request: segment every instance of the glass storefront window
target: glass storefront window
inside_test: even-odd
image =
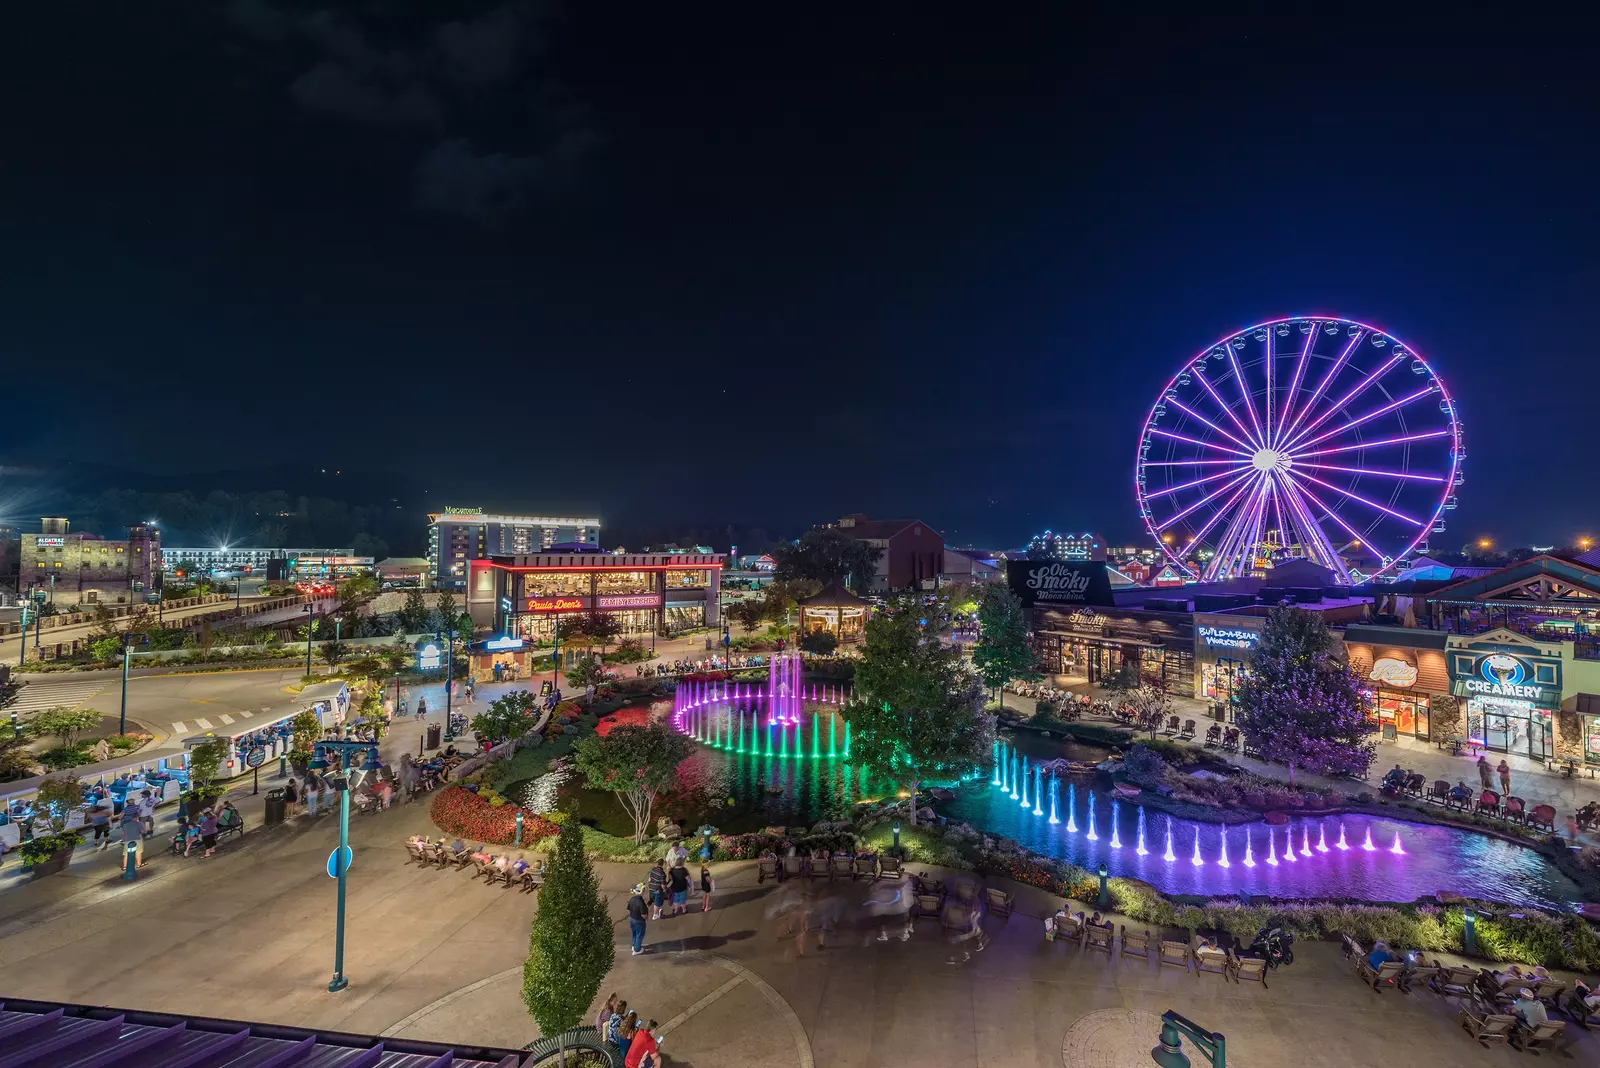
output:
[[[1529,702],[1493,696],[1479,695],[1471,698],[1468,704],[1468,721],[1470,735],[1481,740],[1485,748],[1491,751],[1515,753],[1541,760],[1548,758],[1553,753],[1552,732],[1552,715],[1550,710],[1536,707]]]
[[[710,584],[709,571],[702,569],[697,570],[670,570],[665,573],[666,589],[707,588]]]
[[[1587,763],[1600,764],[1600,715],[1583,715],[1585,736],[1584,741],[1584,758]]]
[[[1369,697],[1370,705],[1380,724],[1392,724],[1397,734],[1413,736],[1421,740],[1429,740],[1431,727],[1430,718],[1430,696],[1425,693],[1381,689]]]
[[[596,591],[599,595],[639,594],[654,592],[653,573],[642,571],[602,571],[595,573]]]
[[[1238,686],[1249,673],[1243,661],[1231,658],[1223,658],[1212,664],[1207,664],[1203,666],[1202,681],[1203,697],[1215,701],[1230,705],[1235,704]]]
[[[556,596],[554,595],[587,596],[590,591],[590,574],[583,572],[564,571],[566,572],[527,573],[522,575],[522,598]]]

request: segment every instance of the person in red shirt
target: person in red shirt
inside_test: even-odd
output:
[[[629,1046],[625,1062],[625,1068],[659,1068],[660,1063],[658,1045],[654,1032],[658,1025],[656,1020],[652,1019],[645,1026],[637,1030]]]

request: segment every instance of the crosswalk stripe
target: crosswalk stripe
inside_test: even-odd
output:
[[[246,711],[242,711],[238,714],[245,718],[251,718],[253,715],[253,713]]]
[[[207,720],[203,718],[197,718],[196,723],[199,728],[203,730],[212,730],[213,728],[212,724]]]
[[[186,726],[183,722],[179,721],[172,724],[173,732],[174,735],[182,735],[188,732]]]
[[[14,704],[8,709],[23,713],[63,705],[74,708],[105,689],[103,684],[95,683],[72,685],[35,684],[30,682],[22,688]]]
[[[219,714],[219,719],[225,724],[231,724],[234,722],[232,716],[225,714]]]

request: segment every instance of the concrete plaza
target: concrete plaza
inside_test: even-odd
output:
[[[1148,1064],[1160,1013],[1171,1008],[1228,1036],[1230,1064],[1336,1066],[1415,1062],[1470,1066],[1513,1063],[1520,1053],[1479,1047],[1455,1024],[1456,1005],[1425,991],[1377,993],[1357,982],[1335,945],[1302,943],[1293,967],[1270,974],[1267,989],[1042,940],[1042,919],[1059,901],[1021,886],[1014,915],[987,917],[988,947],[950,944],[934,920],[922,919],[907,941],[854,922],[867,883],[757,884],[752,863],[719,865],[714,909],[650,923],[643,957],[627,954],[626,889],[644,873],[640,866],[598,865],[616,927],[617,965],[602,987],[663,1024],[665,1051],[674,1065],[857,1068],[884,1066],[1114,1066]],[[111,852],[83,856],[66,873],[30,884],[9,879],[0,895],[0,996],[23,996],[430,1039],[517,1046],[537,1036],[520,1000],[521,970],[535,897],[475,880],[466,871],[423,869],[407,861],[402,839],[413,831],[432,831],[422,804],[354,818],[345,967],[351,987],[329,995],[335,887],[322,869],[338,830],[329,816],[264,831],[249,805],[247,835],[210,860],[153,855],[136,883],[120,882]],[[840,916],[840,928],[823,949],[784,934],[782,903]],[[1600,1059],[1596,1037],[1579,1031],[1573,1054],[1580,1064]]]

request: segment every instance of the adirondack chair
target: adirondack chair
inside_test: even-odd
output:
[[[1148,960],[1150,952],[1150,935],[1148,931],[1141,930],[1132,932],[1125,925],[1120,928],[1121,954],[1125,959],[1131,957]]]

